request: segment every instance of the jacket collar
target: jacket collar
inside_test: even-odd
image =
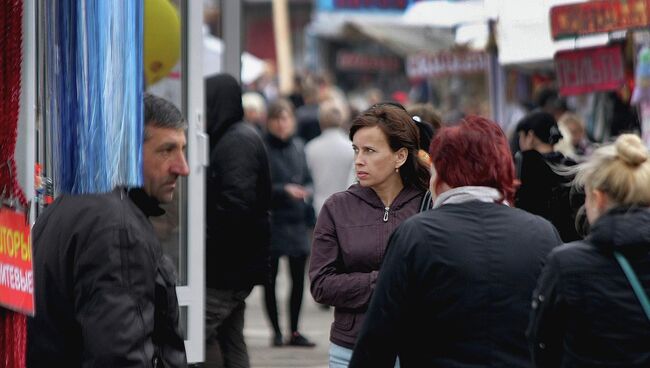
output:
[[[292,142],[293,137],[290,138],[285,141],[282,140],[272,134],[267,132],[266,137],[267,135],[267,140],[270,146],[274,148],[284,148],[289,146]]]
[[[358,184],[353,184],[347,191],[367,203],[372,207],[384,209],[385,207],[383,203],[374,190],[368,187],[363,187]],[[391,209],[396,210],[400,208],[414,198],[423,193],[423,192],[411,186],[405,186],[396,197],[390,207]]]
[[[603,214],[595,223],[588,238],[594,245],[600,248],[608,248],[614,250],[621,250],[631,247],[650,247],[650,212],[650,208],[638,207],[616,207]]]
[[[160,207],[160,203],[154,198],[149,196],[142,188],[131,188],[126,190],[131,201],[144,213],[146,217],[156,217],[165,214],[165,211]]]

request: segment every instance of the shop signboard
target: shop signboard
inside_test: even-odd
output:
[[[645,27],[650,26],[650,0],[598,0],[580,3],[563,5],[552,7],[550,11],[551,32],[554,40],[568,38],[597,33],[605,33],[613,31]]]
[[[318,0],[318,9],[322,11],[405,11],[411,4],[424,0]]]
[[[30,228],[26,220],[25,215],[7,208],[0,208],[0,305],[12,310],[34,316],[33,279],[31,236]]]
[[[390,72],[398,71],[401,67],[401,61],[398,57],[389,55],[378,55],[360,52],[345,50],[341,50],[337,52],[336,59],[336,68],[340,71],[356,71],[375,72],[379,71]]]
[[[619,45],[599,47],[578,50],[566,51],[556,53],[555,58],[556,75],[558,82],[561,95],[573,95],[599,91],[613,90],[619,88],[625,81],[624,63],[621,49]]]
[[[452,75],[467,74],[485,72],[489,64],[489,57],[487,53],[478,51],[466,51],[460,52],[447,51],[433,54],[427,53],[420,53],[407,57],[406,66],[406,70],[407,74],[410,79],[419,79]]]

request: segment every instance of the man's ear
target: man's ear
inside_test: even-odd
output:
[[[408,157],[408,150],[403,147],[396,151],[396,159],[397,157],[396,164],[396,168],[400,168],[406,161]]]

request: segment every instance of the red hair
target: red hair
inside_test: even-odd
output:
[[[442,128],[435,136],[430,146],[429,153],[438,178],[453,188],[464,186],[485,186],[495,188],[501,192],[505,200],[512,204],[514,199],[515,189],[515,174],[514,165],[508,142],[501,128],[495,123],[482,117],[470,116],[462,120],[460,124]],[[437,181],[436,186],[441,182]]]

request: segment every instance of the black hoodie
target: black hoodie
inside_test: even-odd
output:
[[[206,244],[206,284],[208,288],[236,290],[245,289],[264,282],[268,267],[268,256],[270,236],[269,214],[271,191],[271,185],[268,159],[264,144],[254,127],[242,121],[243,115],[240,86],[232,76],[223,74],[206,79],[206,97],[207,125],[210,138],[210,164],[207,177],[206,221],[207,225]]]

